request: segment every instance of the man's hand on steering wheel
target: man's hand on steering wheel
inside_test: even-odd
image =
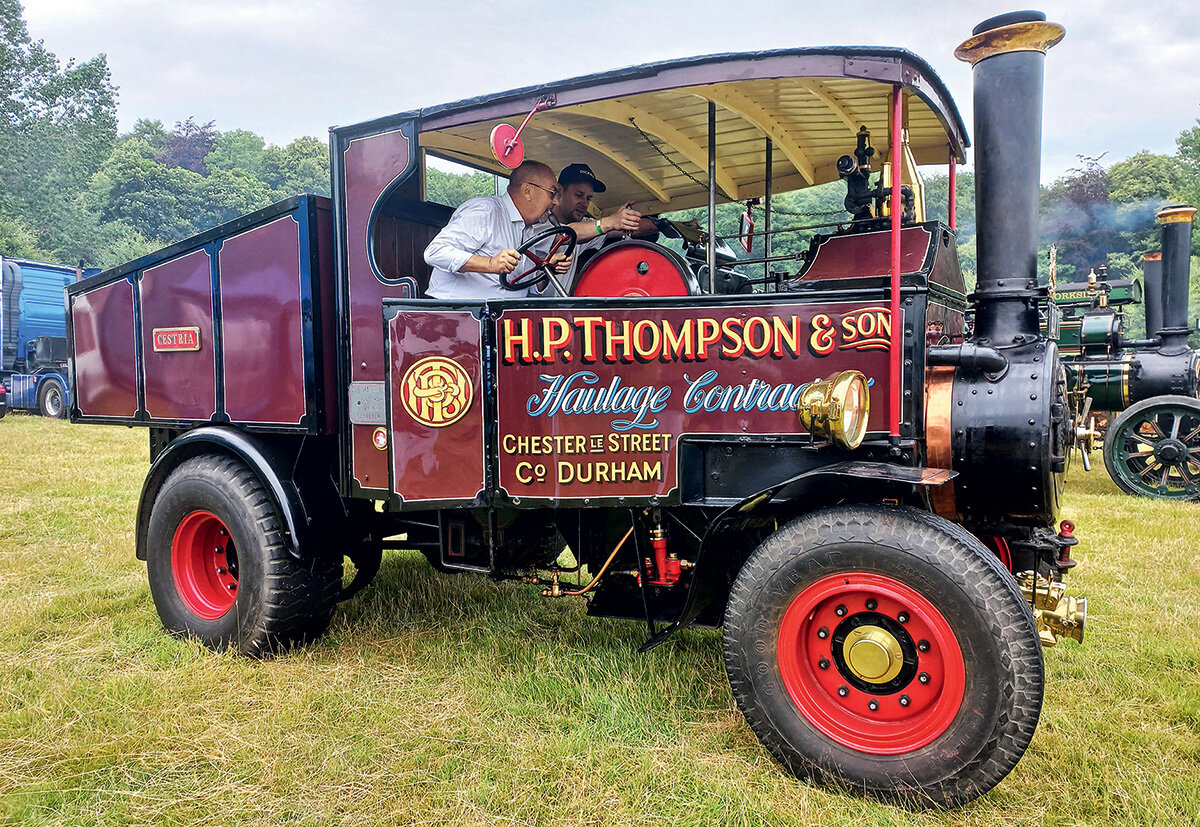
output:
[[[500,281],[505,288],[514,291],[544,284],[547,280],[551,280],[561,289],[553,275],[555,271],[564,272],[576,245],[577,238],[574,230],[567,226],[554,226],[531,237],[517,248],[516,252],[532,261],[533,265],[523,270],[519,267],[507,273],[501,274]],[[544,258],[532,249],[541,242],[550,238],[555,239]]]
[[[516,250],[510,249],[504,249],[489,259],[489,271],[498,274],[506,274],[512,271],[520,262],[520,255]]]

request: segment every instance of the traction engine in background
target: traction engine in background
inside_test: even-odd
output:
[[[1102,435],[1105,467],[1117,486],[1126,493],[1162,499],[1200,500],[1200,355],[1188,345],[1188,296],[1192,224],[1195,208],[1174,205],[1160,211],[1162,254],[1144,256],[1146,327],[1147,339],[1126,338],[1126,317],[1121,307],[1138,301],[1140,292],[1137,280],[1108,280],[1103,269],[1083,283],[1057,285],[1056,300],[1063,313],[1057,338],[1065,356],[1077,430],[1086,466],[1088,452]],[[1107,414],[1102,429],[1097,426],[1096,414]]]

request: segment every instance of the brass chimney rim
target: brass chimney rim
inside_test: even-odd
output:
[[[1026,21],[998,27],[972,36],[962,43],[955,51],[955,57],[961,61],[968,62],[973,66],[986,58],[1005,53],[1021,51],[1035,51],[1043,54],[1065,37],[1065,29],[1062,25],[1045,21]]]
[[[1178,223],[1191,223],[1197,211],[1195,207],[1180,205],[1173,205],[1162,209],[1155,215],[1161,224]]]

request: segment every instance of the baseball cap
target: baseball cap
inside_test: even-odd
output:
[[[565,187],[578,182],[584,182],[592,185],[596,194],[606,192],[606,185],[597,179],[588,165],[580,163],[575,163],[563,168],[558,177],[558,182],[561,186]]]

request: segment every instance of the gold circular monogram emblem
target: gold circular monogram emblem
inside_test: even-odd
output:
[[[401,382],[400,394],[404,408],[416,421],[431,427],[445,427],[459,420],[470,408],[473,393],[471,379],[459,364],[443,357],[434,356],[422,359],[413,364],[405,373]]]

